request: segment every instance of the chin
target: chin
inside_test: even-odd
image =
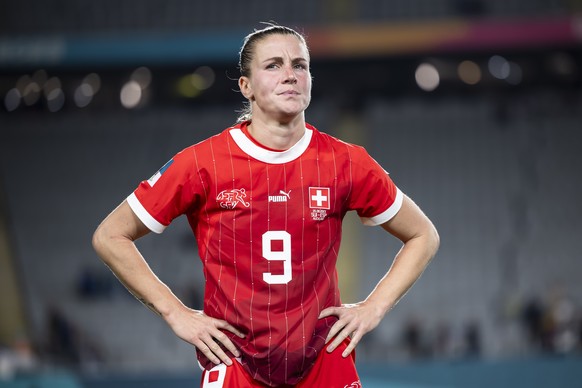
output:
[[[301,109],[303,110],[291,111],[284,111],[279,114],[281,115],[279,115],[282,120],[289,121],[293,119],[299,117],[297,116],[302,116],[305,110],[306,109]]]
[[[296,116],[303,113],[307,108],[309,104],[305,104],[300,104],[294,105],[292,106],[282,107],[281,112],[282,115],[295,116]]]

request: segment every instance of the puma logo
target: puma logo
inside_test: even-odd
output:
[[[290,201],[290,194],[291,190],[290,190],[287,192],[280,190],[279,193],[281,195],[269,195],[268,198],[268,202],[287,202],[289,199]]]

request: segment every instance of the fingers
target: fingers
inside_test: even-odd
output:
[[[231,353],[236,357],[240,357],[240,352],[226,334],[221,331],[221,329],[231,332],[241,338],[245,338],[245,335],[226,321],[225,321],[212,318],[214,328],[209,330],[209,335],[205,336],[203,342],[207,349],[207,352],[211,353],[210,359],[216,364],[222,362],[230,366],[233,362],[220,345],[222,345]],[[209,355],[203,351],[204,355]]]
[[[217,328],[227,330],[231,332],[241,338],[245,338],[245,335],[233,326],[227,322],[225,321],[220,320],[216,320],[216,326]]]
[[[197,349],[205,355],[209,360],[215,364],[219,364],[222,362],[229,366],[233,364],[231,360],[222,349],[214,340],[212,337],[208,336],[201,340],[194,343]]]
[[[226,353],[223,347],[236,357],[240,357],[240,353],[233,343],[225,334],[218,330],[210,332],[213,334],[206,334],[200,337],[198,341],[193,342],[194,346],[206,356],[210,360],[215,364],[220,364],[221,362],[229,366],[232,365],[231,357]]]
[[[322,311],[319,316],[319,319],[324,318],[330,316],[336,316],[339,318],[332,327],[329,332],[325,342],[327,343],[333,338],[337,336],[340,331],[348,326],[352,320],[352,318],[345,314],[349,311],[345,307],[330,307],[323,310]],[[342,340],[346,338],[352,333],[348,330],[343,337]]]
[[[346,326],[347,322],[343,322],[341,319],[341,314],[342,312],[340,308],[334,307],[330,307],[321,311],[321,312],[318,318],[320,319],[325,318],[331,316],[336,316],[340,318],[332,327],[329,332],[325,341],[326,344],[333,338]],[[329,352],[333,351],[337,346],[336,341],[328,348]],[[339,343],[340,343],[349,335],[349,331],[344,337],[343,335]]]
[[[340,321],[337,321],[332,327],[329,332],[325,341],[326,344],[333,338],[343,329],[346,324]],[[342,340],[346,338],[345,336]]]
[[[329,342],[333,337],[333,340],[329,346],[327,347],[327,351],[331,353],[333,351],[342,343],[343,343],[346,338],[350,337],[353,332],[356,331],[351,329],[347,326],[337,330],[337,335],[333,334],[332,336],[332,331],[330,331],[330,333],[326,342]],[[333,326],[332,329],[333,331]]]
[[[342,352],[342,357],[346,358],[347,357],[348,357],[355,348],[363,336],[359,331],[355,331],[357,332],[352,333],[350,342],[346,349]]]
[[[215,341],[213,342],[221,344],[236,357],[240,357],[240,353],[231,340],[222,332],[218,331],[219,332],[214,335],[213,336]]]
[[[330,339],[333,338],[333,340],[326,350],[329,353],[333,352],[336,348],[338,348],[349,336],[351,339],[346,349],[342,353],[342,357],[348,357],[355,348],[363,336],[362,330],[358,329],[353,330],[345,326],[335,337],[331,335]]]
[[[358,316],[357,306],[353,305],[343,305],[340,307],[330,307],[323,310],[320,314],[319,319],[329,316],[337,316],[338,320],[331,328],[326,339],[326,344],[332,341],[327,348],[327,352],[332,352],[345,341],[346,338],[351,337],[351,340],[347,348],[342,352],[342,356],[345,358],[353,351],[363,336],[367,331],[365,325],[362,324],[362,320]]]
[[[206,356],[209,360],[215,364],[223,363],[227,365],[232,365],[231,356],[240,357],[240,353],[227,334],[222,331],[223,330],[230,332],[241,338],[246,337],[243,333],[225,321],[206,316],[202,311],[188,310],[186,314],[178,316],[181,318],[172,321],[174,331],[179,337],[195,346],[197,350]],[[230,357],[228,352],[231,353]]]
[[[319,319],[325,318],[331,316],[337,316],[339,312],[337,307],[329,307],[323,310],[322,310],[318,318]]]

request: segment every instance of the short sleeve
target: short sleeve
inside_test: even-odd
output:
[[[196,197],[191,179],[193,162],[187,149],[176,155],[171,159],[150,178],[141,182],[134,192],[128,196],[127,202],[137,216],[150,230],[156,233],[162,233],[172,220],[183,214],[195,203]]]
[[[352,172],[352,179],[353,185],[350,197],[350,204],[351,210],[356,210],[363,224],[371,226],[379,225],[388,221],[396,215],[400,209],[404,196],[400,189],[394,183],[387,172],[361,147],[356,147],[351,156]]]

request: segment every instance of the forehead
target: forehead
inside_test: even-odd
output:
[[[309,53],[305,44],[297,37],[293,35],[273,34],[266,37],[258,41],[255,47],[255,58],[260,61],[266,59],[274,57],[290,57],[294,59],[298,58],[302,58],[309,61]]]

